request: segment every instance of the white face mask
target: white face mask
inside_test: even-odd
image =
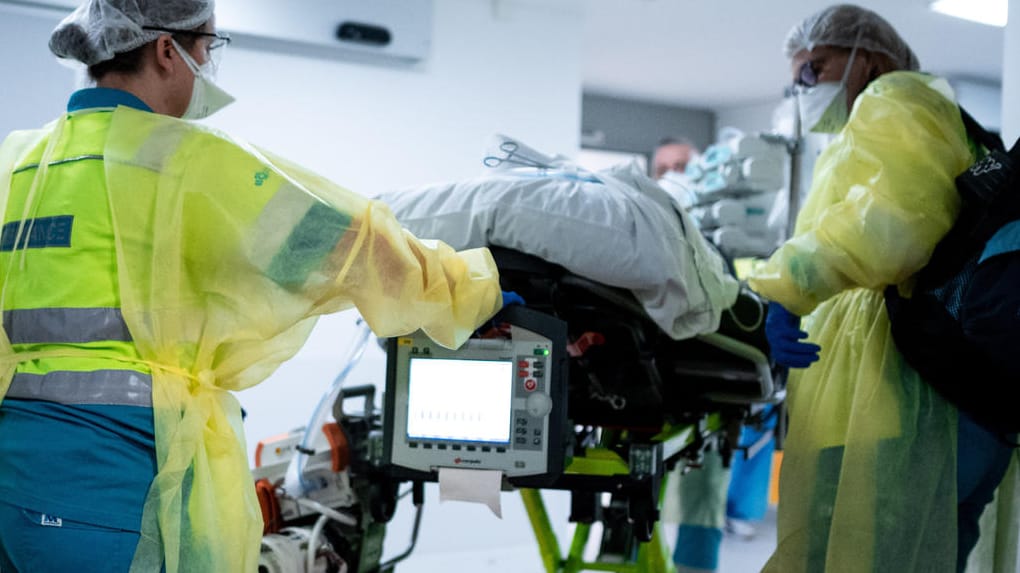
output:
[[[172,40],[173,44],[195,77],[191,99],[182,119],[196,120],[205,118],[234,102],[235,98],[215,84],[214,79],[216,72],[216,66],[211,58],[200,67],[191,56],[176,41]]]
[[[808,132],[821,133],[838,133],[848,121],[849,113],[846,87],[843,82],[825,82],[797,93],[797,97],[802,135]]]
[[[847,100],[847,80],[852,67],[857,49],[855,45],[851,52],[846,64],[842,78],[839,82],[821,82],[814,86],[800,89],[796,92],[802,135],[808,132],[833,134],[841,131],[848,121],[850,112]]]
[[[684,208],[690,207],[695,201],[693,193],[693,184],[688,176],[683,172],[669,170],[656,182],[660,187],[676,198],[680,205]]]

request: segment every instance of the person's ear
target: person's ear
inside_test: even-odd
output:
[[[869,82],[886,73],[896,71],[898,68],[891,57],[885,54],[879,53],[869,53],[868,65],[869,75]]]
[[[869,83],[873,81],[878,78],[881,74],[877,66],[872,66],[868,72],[868,81]]]
[[[883,73],[881,62],[881,58],[876,57],[876,54],[866,50],[860,49],[857,53],[854,64],[855,69],[852,73],[862,82],[861,89],[863,89]]]
[[[172,73],[179,62],[180,57],[175,47],[169,34],[164,34],[155,40],[155,44],[154,57],[157,69],[161,75]]]
[[[868,73],[867,75],[869,83],[877,78],[884,73],[883,67],[877,59],[869,56],[867,64],[868,66]]]

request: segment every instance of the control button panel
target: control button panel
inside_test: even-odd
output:
[[[513,415],[514,425],[514,441],[511,448],[518,451],[525,450],[541,450],[543,445],[543,439],[545,434],[544,421],[544,417],[539,417],[533,416],[526,410],[515,410]]]
[[[514,387],[514,394],[515,398],[527,399],[530,394],[537,392],[546,392],[548,386],[546,378],[546,357],[526,356],[517,356],[516,365],[516,379]]]

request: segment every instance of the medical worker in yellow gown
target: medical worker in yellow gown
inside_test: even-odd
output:
[[[109,571],[241,573],[257,570],[262,523],[243,444],[239,405],[231,393],[261,382],[304,344],[317,315],[356,307],[378,336],[392,336],[420,329],[444,346],[456,347],[504,304],[494,263],[485,248],[458,253],[439,242],[419,240],[400,227],[384,205],[363,198],[282,159],[185,120],[203,118],[233,100],[213,82],[214,58],[230,39],[214,29],[213,0],[89,0],[56,27],[49,44],[55,55],[83,63],[99,86],[72,94],[66,112],[41,130],[10,133],[0,148],[0,300],[4,313],[0,358],[0,568],[7,573],[30,571]]]
[[[925,265],[939,239],[949,230],[960,207],[953,180],[983,152],[968,140],[951,87],[945,80],[918,72],[919,60],[891,26],[873,11],[841,4],[808,17],[791,31],[786,41],[803,130],[834,134],[833,141],[817,159],[809,196],[798,218],[793,236],[750,278],[751,287],[772,301],[766,326],[775,361],[792,368],[789,386],[790,425],[780,482],[777,549],[765,569],[771,572],[950,572],[960,570],[978,537],[977,520],[1007,468],[1012,453],[1001,437],[984,429],[936,394],[903,359],[894,346],[882,293],[889,284],[909,293],[911,277]]]

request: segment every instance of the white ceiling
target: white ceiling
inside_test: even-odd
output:
[[[584,86],[587,92],[716,110],[778,98],[791,77],[781,47],[789,29],[806,16],[833,3],[820,0],[584,0]],[[927,10],[928,0],[860,0],[856,3],[880,13],[894,26],[917,53],[923,70],[959,79],[977,79],[1000,83],[1003,57],[1003,30],[947,17]]]

